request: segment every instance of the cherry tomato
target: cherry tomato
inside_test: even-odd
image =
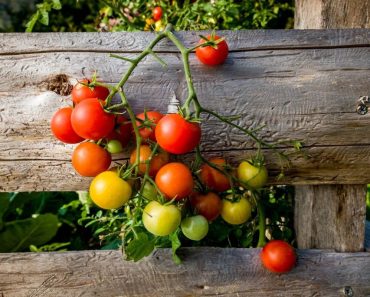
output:
[[[93,177],[104,171],[108,169],[111,163],[111,155],[104,149],[98,145],[94,143],[90,142],[83,142],[76,147],[72,155],[72,164],[76,171],[82,176]]]
[[[164,115],[156,111],[149,111],[138,115],[135,117],[144,121],[145,119],[145,115],[146,113],[147,121],[151,122],[151,127],[148,127],[140,128],[139,131],[140,136],[145,140],[149,139],[153,141],[156,141],[155,134],[155,126]],[[139,121],[137,121],[136,123],[138,127],[139,126],[144,125]]]
[[[114,128],[115,123],[115,119],[114,115],[109,113],[105,112],[102,106],[102,102],[97,99],[93,98],[84,100],[75,107],[72,112],[71,119],[72,126],[76,133],[80,136],[86,139],[98,140],[108,135]]]
[[[181,163],[173,162],[165,165],[159,170],[156,176],[155,181],[160,191],[165,195],[167,199],[171,200],[174,198],[177,200],[183,199],[191,193],[193,189],[194,183],[192,177],[191,171],[185,164]]]
[[[170,234],[176,230],[180,224],[181,220],[181,213],[179,209],[174,205],[162,205],[156,201],[150,201],[146,206],[143,211],[142,219],[144,226],[148,231],[157,236],[166,236]]]
[[[237,225],[245,223],[251,216],[251,214],[252,208],[250,203],[246,198],[242,197],[238,202],[232,202],[226,199],[222,199],[221,217],[228,223],[233,225]]]
[[[110,132],[106,137],[109,140],[119,140],[122,146],[123,147],[127,146],[131,138],[132,134],[132,125],[130,121],[122,115],[118,115],[116,118],[115,129]]]
[[[249,161],[242,161],[239,165],[237,169],[238,179],[239,179],[244,183],[251,187],[256,189],[261,188],[267,183],[268,175],[267,170],[265,166],[260,166],[260,167],[252,165]]]
[[[157,154],[153,156],[150,162],[149,169],[149,175],[153,177],[154,176],[155,176],[160,169],[162,167],[169,162],[169,154],[165,151],[160,150]],[[152,152],[151,148],[147,145],[141,145],[140,148],[140,157],[139,172],[143,175],[146,171],[147,166],[146,161],[149,159]],[[131,153],[130,160],[130,164],[134,164],[136,161],[136,155],[137,151],[136,149]]]
[[[190,196],[190,202],[191,204],[197,212],[198,213],[203,216],[209,221],[216,219],[219,215],[221,211],[222,203],[220,197],[216,194],[212,192],[210,192],[206,194],[194,193],[194,194]]]
[[[150,200],[156,200],[158,192],[157,191],[154,185],[149,182],[146,182],[144,185],[142,195],[145,199]]]
[[[113,139],[113,140],[108,141],[106,148],[109,153],[114,154],[120,153],[124,150],[123,149],[121,142],[118,140]]]
[[[167,114],[159,121],[157,125],[155,130],[155,134],[158,144],[165,150],[171,153],[176,154],[183,154],[189,152],[195,148],[199,144],[201,136],[201,130],[199,124],[186,121],[181,115],[177,114]]]
[[[129,183],[119,177],[116,172],[110,171],[104,171],[95,177],[90,185],[90,196],[92,200],[95,204],[101,208],[106,209],[116,209],[124,205],[130,198],[132,193],[132,189]]]
[[[291,245],[284,241],[280,240],[272,240],[265,245],[262,250],[260,256],[263,264],[266,268],[272,272],[279,273],[283,273],[288,272],[293,269],[296,263],[296,256],[295,249]]]
[[[207,164],[203,164],[201,168],[200,174],[200,178],[204,185],[205,185],[210,189],[218,192],[222,192],[227,190],[231,188],[230,182],[227,176],[219,171],[213,168]],[[224,168],[226,164],[225,159],[221,158],[213,158],[209,160],[210,162],[215,164],[218,168],[223,169],[225,169]]]
[[[207,235],[209,228],[208,222],[206,218],[201,215],[195,215],[197,216],[188,217],[181,221],[181,229],[184,235],[191,240],[196,241],[198,241],[202,239]]]
[[[162,18],[163,12],[162,8],[158,6],[154,8],[152,14],[152,16],[154,21],[158,21]]]
[[[97,98],[103,100],[105,100],[109,94],[109,89],[106,89],[108,88],[102,86],[98,86],[90,87],[84,84],[88,84],[91,82],[87,79],[83,79],[74,86],[71,93],[71,96],[74,103],[77,104],[86,99],[93,98]]]
[[[228,46],[225,40],[224,40],[217,44],[215,48],[211,46],[200,47],[196,49],[196,55],[199,60],[204,64],[213,66],[216,65],[222,64],[226,60],[229,51]],[[213,39],[212,36],[208,35],[207,38],[209,40],[215,40],[213,41],[220,39],[220,37],[215,35]],[[198,43],[202,44],[206,42],[203,38]]]
[[[72,108],[70,107],[65,107],[60,109],[53,115],[53,116],[51,120],[51,129],[55,137],[61,141],[65,143],[67,143],[72,144],[82,142],[83,138],[76,134],[76,133],[73,129],[71,124],[71,120]]]

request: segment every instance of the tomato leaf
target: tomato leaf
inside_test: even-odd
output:
[[[127,260],[132,260],[136,262],[145,257],[151,254],[154,249],[155,245],[154,244],[154,239],[149,239],[148,235],[144,233],[139,233],[136,238],[131,241],[130,242],[124,249],[125,251],[125,255]]]
[[[176,265],[177,264],[181,264],[182,261],[181,261],[180,257],[176,254],[177,250],[181,247],[181,242],[178,237],[179,231],[179,229],[176,230],[176,231],[169,235],[169,238],[171,242],[172,252],[172,258]]]
[[[46,243],[54,237],[57,231],[59,226],[59,222],[57,216],[50,214],[43,214],[45,215],[40,215],[35,218],[31,218],[27,219],[14,221],[10,222],[4,224],[4,228],[2,232],[0,232],[0,252],[13,252],[22,251],[29,248],[30,245],[42,245]]]

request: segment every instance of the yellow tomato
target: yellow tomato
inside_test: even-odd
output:
[[[233,225],[237,225],[245,223],[251,216],[251,214],[252,208],[250,203],[247,199],[243,198],[242,198],[237,202],[232,202],[226,199],[222,199],[221,217],[228,223]]]
[[[142,217],[143,223],[146,229],[153,234],[159,236],[165,236],[170,234],[176,230],[180,224],[181,220],[181,213],[179,209],[174,205],[162,205],[156,201],[152,201],[144,208]]]
[[[242,161],[239,165],[237,169],[238,178],[243,182],[252,188],[259,189],[257,188],[262,188],[267,182],[268,177],[268,173],[266,167],[264,166],[260,166],[260,167],[252,165],[250,162],[246,161]]]
[[[92,200],[95,204],[101,208],[106,209],[115,209],[120,207],[126,203],[129,199],[132,193],[132,189],[129,183],[119,177],[116,172],[110,171],[106,171],[101,173],[95,177],[90,185],[90,196]]]

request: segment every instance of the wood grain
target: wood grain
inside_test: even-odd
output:
[[[216,296],[232,297],[252,296],[261,297],[270,296],[307,297],[370,296],[370,253],[346,253],[340,254],[327,251],[298,250],[299,264],[290,274],[276,275],[263,269],[259,259],[260,249],[186,248],[180,252],[185,260],[183,264],[176,266],[171,260],[170,251],[165,249],[158,250],[150,257],[136,264],[131,262],[123,262],[119,251],[94,251],[59,253],[21,254],[0,254],[0,296],[9,297],[60,297],[95,296],[104,297],[121,296],[138,297],[149,296],[153,297]]]
[[[295,29],[329,29],[352,28],[370,28],[370,0],[296,0],[295,19]]]
[[[154,34],[149,32],[81,33],[81,32],[76,33],[0,33],[0,55],[14,54],[54,52],[114,52],[118,53],[123,52],[133,52],[135,53],[144,49],[150,40],[154,38]],[[218,31],[220,35],[227,36],[227,41],[231,51],[244,51],[270,49],[301,48],[311,48],[369,46],[370,42],[370,34],[368,30],[358,29],[351,30],[328,30],[324,31],[308,30],[301,31],[289,30],[252,30]],[[189,31],[185,32],[175,32],[187,46],[194,46],[200,39],[199,34],[206,34],[210,32],[204,31],[196,32]],[[160,52],[179,52],[174,45],[164,39],[161,43],[156,46],[156,50]]]
[[[301,248],[333,248],[338,251],[356,252],[364,250],[365,226],[366,204],[365,206],[366,185],[315,185],[313,186],[302,186],[296,187],[295,194],[295,227],[298,246]]]

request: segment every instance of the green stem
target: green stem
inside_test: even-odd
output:
[[[266,223],[265,210],[260,198],[258,197],[257,199],[256,197],[258,215],[259,225],[258,223],[259,237],[257,247],[263,247],[266,243],[265,233],[266,229]]]

